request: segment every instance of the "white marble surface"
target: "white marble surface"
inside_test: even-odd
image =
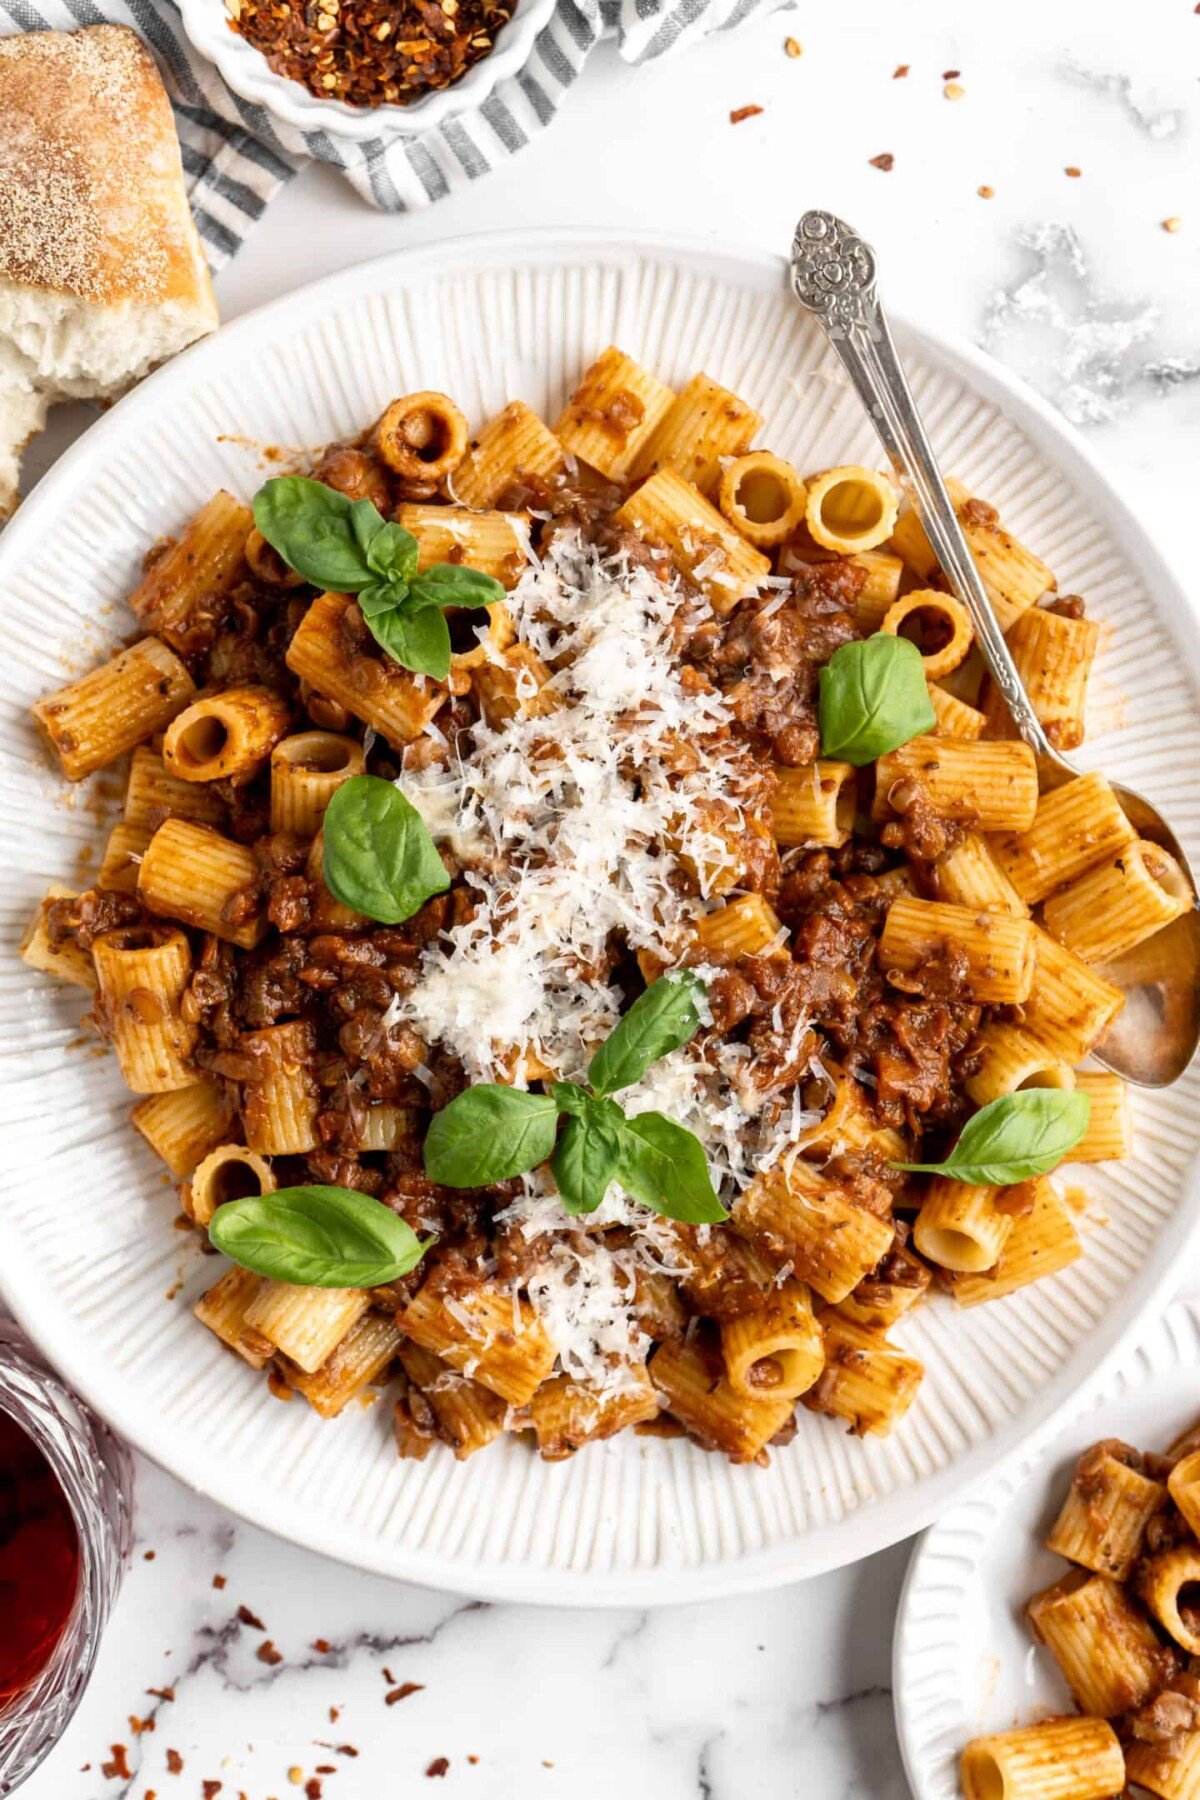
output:
[[[420,217],[375,216],[329,170],[308,169],[283,197],[219,284],[227,318],[316,275],[405,244],[517,224],[616,224],[782,250],[803,207],[832,205],[875,241],[893,304],[986,344],[1081,422],[1174,561],[1186,570],[1196,508],[1195,430],[1200,423],[1200,24],[1191,0],[1012,0],[1003,9],[959,0],[855,0],[854,6],[800,8],[635,75],[602,49],[555,128],[501,172]],[[427,1769],[444,1755],[446,1790],[499,1800],[519,1791],[603,1800],[730,1800],[904,1796],[888,1691],[891,1624],[906,1557],[904,1545],[844,1572],[769,1595],[647,1614],[550,1612],[477,1605],[353,1574],[271,1541],[144,1465],[139,1472],[139,1545],[90,1690],[66,1738],[26,1790],[31,1800],[187,1800],[220,1781],[220,1800],[284,1800],[315,1778],[326,1800],[368,1800],[423,1792]],[[81,408],[63,414],[32,461],[40,471],[87,420]],[[127,1745],[130,1779],[102,1770],[114,1742]],[[961,100],[943,97],[945,70],[960,70]],[[764,113],[732,127],[729,111],[751,103]],[[264,1663],[255,1651],[269,1637],[285,1660]],[[388,1706],[387,1693],[409,1681],[422,1688]],[[889,174],[869,165],[882,152],[896,159]],[[799,59],[783,54],[788,34],[804,45]],[[167,1771],[168,1748],[183,1756],[181,1773]],[[264,1622],[238,1626],[239,1604]],[[135,1734],[130,1715],[156,1727]]]

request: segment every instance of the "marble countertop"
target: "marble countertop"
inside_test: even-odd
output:
[[[513,225],[615,225],[783,250],[798,212],[817,203],[840,211],[875,242],[892,305],[986,345],[1078,422],[1183,573],[1190,559],[1200,401],[1200,25],[1192,0],[1143,0],[1134,21],[1109,0],[1013,0],[1003,9],[948,0],[819,8],[802,5],[637,73],[602,46],[556,125],[507,167],[424,214],[391,219],[374,214],[327,168],[307,168],[276,203],[217,287],[227,319],[324,272],[403,245]],[[289,1800],[374,1800],[423,1792],[426,1778],[479,1800],[504,1800],[517,1791],[598,1800],[616,1791],[637,1800],[903,1799],[889,1684],[891,1631],[908,1545],[807,1584],[759,1596],[646,1613],[546,1611],[473,1603],[353,1573],[269,1539],[144,1464],[139,1469],[137,1550],[90,1689],[64,1740],[24,1791],[33,1800]],[[29,463],[44,470],[90,415],[64,408]],[[729,113],[750,104],[763,112],[734,126]]]

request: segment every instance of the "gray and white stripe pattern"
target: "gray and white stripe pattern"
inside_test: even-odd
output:
[[[174,106],[192,207],[212,266],[218,268],[231,257],[277,190],[307,155],[339,167],[363,198],[389,213],[421,209],[490,172],[550,124],[598,38],[615,33],[623,59],[641,63],[796,0],[561,0],[522,70],[500,83],[480,106],[416,137],[348,143],[322,133],[303,133],[275,121],[265,110],[231,93],[212,66],[191,49],[172,0],[0,0],[0,33],[116,22],[135,27],[156,57]]]

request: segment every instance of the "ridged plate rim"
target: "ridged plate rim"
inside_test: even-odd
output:
[[[1167,1292],[1200,1224],[1195,1165],[1180,1179],[1180,1200],[1144,1262],[1100,1325],[1087,1333],[1031,1401],[948,1467],[860,1506],[846,1517],[763,1548],[713,1556],[689,1566],[661,1564],[629,1570],[544,1568],[407,1551],[404,1545],[359,1530],[351,1537],[310,1502],[292,1501],[238,1467],[234,1451],[214,1470],[212,1453],[145,1407],[121,1372],[92,1365],[45,1272],[0,1216],[0,1293],[34,1340],[97,1410],[141,1451],[189,1485],[260,1528],[351,1565],[428,1585],[499,1600],[595,1606],[668,1604],[777,1586],[854,1562],[924,1527],[974,1482],[1038,1441],[1094,1386],[1128,1337]],[[327,276],[237,319],[160,370],[87,431],[41,482],[0,540],[0,595],[10,571],[91,467],[143,423],[257,344],[271,344],[362,292],[412,288],[441,275],[535,268],[563,269],[588,260],[616,266],[633,257],[767,295],[778,295],[786,279],[786,262],[770,253],[724,249],[684,238],[622,231],[537,229],[460,238],[385,255]],[[1081,437],[1023,383],[966,342],[895,317],[901,347],[962,380],[975,397],[997,406],[1087,499],[1150,592],[1193,672],[1200,666],[1200,625],[1176,579]]]

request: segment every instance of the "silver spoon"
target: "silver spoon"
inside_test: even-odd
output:
[[[791,261],[792,287],[804,307],[819,321],[873,422],[892,465],[914,501],[941,568],[971,616],[975,637],[989,672],[1003,696],[1020,736],[1059,779],[1080,773],[1050,742],[1034,711],[979,576],[907,382],[876,289],[876,260],[873,250],[836,216],[816,209],[805,213],[796,228]],[[1171,1083],[1188,1067],[1200,1041],[1200,910],[1192,908],[1102,972],[1126,992],[1126,1005],[1095,1054],[1107,1067],[1139,1085],[1158,1087]],[[1195,895],[1196,885],[1178,839],[1156,809],[1140,795],[1114,781],[1114,792],[1138,836],[1158,844],[1180,863]]]

